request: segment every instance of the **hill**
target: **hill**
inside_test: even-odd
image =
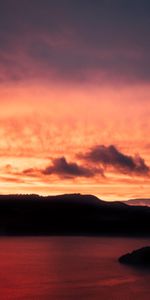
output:
[[[120,202],[105,202],[92,195],[70,194],[66,195],[44,197],[36,195],[0,195],[0,235],[128,235],[150,235],[150,208],[129,206]]]

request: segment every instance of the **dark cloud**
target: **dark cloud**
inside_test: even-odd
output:
[[[133,156],[127,155],[118,150],[114,145],[107,146],[101,145],[97,145],[89,150],[86,154],[77,154],[78,160],[84,161],[82,165],[75,162],[68,162],[65,157],[61,157],[53,159],[50,165],[44,168],[34,168],[34,167],[26,169],[20,172],[14,169],[10,165],[6,165],[3,169],[4,172],[10,175],[15,176],[23,176],[36,177],[47,176],[56,175],[62,179],[71,179],[79,177],[87,178],[91,178],[95,176],[106,178],[105,173],[107,176],[107,171],[118,172],[123,174],[127,174],[130,176],[134,175],[138,176],[149,177],[150,173],[150,169],[141,156],[137,155]]]
[[[68,162],[65,157],[61,157],[53,159],[50,165],[44,168],[36,168],[33,166],[32,168],[24,169],[23,171],[19,171],[11,166],[12,165],[6,165],[3,169],[4,173],[14,176],[22,176],[37,177],[41,177],[41,173],[43,175],[57,175],[63,179],[64,178],[89,177],[93,177],[98,174],[99,175],[104,177],[103,171],[100,167],[96,168],[91,166],[82,166],[78,164],[75,162]]]
[[[75,177],[92,177],[95,175],[93,171],[85,167],[81,166],[80,166],[76,163],[71,163],[67,162],[67,160],[63,157],[61,157],[53,160],[53,164],[50,166],[49,166],[42,171],[43,174],[46,175],[56,174],[61,177],[66,177],[70,178]]]
[[[124,154],[118,150],[115,146],[111,145],[107,147],[103,145],[99,145],[92,148],[89,152],[82,156],[85,159],[94,163],[103,165],[104,168],[108,166],[112,167],[117,170],[123,173],[126,173],[130,175],[134,174],[144,176],[148,176],[150,171],[150,169],[146,164],[143,158],[142,158],[138,155],[134,157]]]
[[[141,81],[149,81],[150,77],[150,58],[149,54],[150,50],[149,36],[150,20],[150,2],[146,0],[141,1],[137,0],[113,0],[87,0],[28,0],[1,0],[0,5],[0,66],[2,70],[1,81],[10,80],[22,80],[25,78],[42,77],[53,79],[56,75],[56,78],[79,81],[84,80],[94,80],[92,72],[96,72],[98,81],[106,80]]]

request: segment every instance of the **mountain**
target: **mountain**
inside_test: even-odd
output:
[[[146,206],[150,207],[150,199],[146,198],[147,199],[141,198],[137,198],[139,199],[132,199],[125,201],[123,201],[123,203],[134,206]]]
[[[121,235],[129,236],[134,235],[150,235],[150,208],[146,207],[142,207],[130,206],[120,202],[106,202],[97,198],[97,197],[90,195],[72,194],[68,195],[50,196],[44,197],[36,195],[0,195],[0,235]]]

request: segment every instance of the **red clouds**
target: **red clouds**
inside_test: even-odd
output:
[[[150,96],[150,54],[149,36],[150,4],[147,0],[139,1],[112,1],[84,0],[80,1],[62,0],[51,1],[47,0],[1,0],[0,7],[0,138],[0,156],[5,158],[4,164],[12,164],[12,177],[25,179],[25,189],[32,191],[38,188],[47,191],[44,184],[58,183],[64,186],[66,182],[73,185],[75,181],[85,185],[85,190],[91,184],[99,186],[102,182],[111,194],[116,183],[118,190],[128,180],[126,192],[135,182],[137,190],[141,192],[141,186],[146,186],[146,180],[149,185],[149,171],[150,159],[148,145],[148,139],[150,128],[149,122],[150,106],[149,102]],[[10,170],[1,170],[1,176],[9,174]],[[20,185],[14,187],[20,190]],[[12,186],[9,182],[10,191]],[[78,153],[83,154],[79,157]]]
[[[1,0],[0,19],[0,39],[1,37],[0,50],[1,82],[14,81],[16,82],[30,79],[69,81],[81,83],[87,81],[98,83],[108,82],[127,82],[128,84],[132,82],[149,82],[150,78],[150,74],[149,43],[147,43],[149,36],[149,14],[150,4],[145,0],[141,1],[123,1],[121,6],[119,0],[112,4],[106,1],[75,1],[62,0],[53,1],[29,0],[24,1],[14,0],[13,2],[6,0]]]

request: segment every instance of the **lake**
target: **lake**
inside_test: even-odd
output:
[[[143,246],[150,245],[150,239],[139,238],[76,237],[0,237],[0,299],[3,300],[57,300],[75,300],[79,299],[92,300],[135,300],[149,300],[150,286],[150,271],[142,270],[133,267],[122,265],[117,261],[119,256],[127,252]]]

